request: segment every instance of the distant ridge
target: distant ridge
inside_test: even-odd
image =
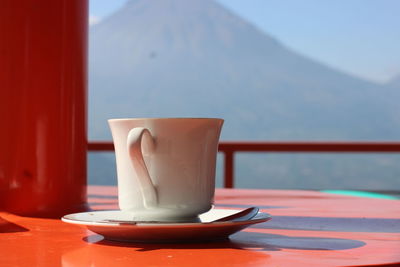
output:
[[[388,83],[389,86],[396,87],[400,88],[400,74],[391,79]]]

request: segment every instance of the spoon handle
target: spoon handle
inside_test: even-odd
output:
[[[259,208],[255,207],[251,207],[239,212],[213,221],[214,222],[219,222],[230,221],[232,222],[245,221],[249,220],[258,214],[259,210]]]
[[[214,222],[235,222],[246,221],[251,219],[258,214],[259,210],[259,208],[255,207],[251,207],[231,215],[211,221],[211,223]],[[118,223],[121,225],[126,225],[147,224],[167,224],[169,223],[174,224],[178,222],[151,221],[131,221],[117,220],[107,219],[109,220],[104,220],[101,222],[112,223]]]

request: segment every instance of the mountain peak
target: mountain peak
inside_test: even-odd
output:
[[[142,26],[147,29],[151,27],[159,28],[173,24],[186,25],[188,32],[192,26],[194,31],[200,25],[211,25],[215,27],[224,28],[228,25],[239,28],[251,28],[254,30],[256,28],[222,6],[216,0],[129,0],[124,7],[98,24],[93,28],[99,28],[101,24],[109,23],[109,21],[119,21],[120,27],[129,26]],[[130,31],[135,30],[131,28]]]
[[[254,55],[253,50],[264,50],[264,53],[278,54],[285,50],[283,46],[273,38],[263,33],[247,22],[226,9],[214,0],[130,0],[124,7],[91,28],[91,52],[98,49],[114,51],[116,52],[107,56],[113,58],[121,58],[118,64],[122,66],[126,63],[132,65],[126,60],[129,58],[138,64],[146,62],[149,56],[154,59],[156,55],[162,55],[179,60],[187,61],[186,54],[199,60],[210,58],[218,59],[231,57],[249,53]],[[105,62],[111,62],[109,58]],[[107,54],[101,57],[106,58]]]
[[[134,14],[138,14],[139,11],[149,13],[156,14],[160,17],[158,18],[167,17],[170,15],[176,16],[177,15],[184,16],[189,18],[191,14],[201,14],[206,10],[209,12],[213,10],[220,10],[218,11],[224,10],[216,1],[212,0],[131,0],[126,3],[124,10],[127,12],[134,12]]]

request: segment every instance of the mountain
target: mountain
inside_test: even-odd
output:
[[[109,137],[104,120],[109,117],[186,116],[218,116],[226,119],[223,137],[231,139],[351,139],[396,138],[400,132],[398,127],[392,127],[394,116],[391,109],[393,104],[385,95],[385,88],[336,71],[288,50],[280,43],[210,0],[136,0],[128,2],[125,7],[90,29],[90,105],[91,137],[96,138]]]
[[[226,119],[221,139],[257,140],[376,139],[397,139],[400,134],[400,113],[397,107],[398,92],[385,86],[362,80],[336,70],[291,51],[278,41],[224,8],[214,0],[131,0],[123,8],[90,28],[89,65],[89,133],[90,139],[111,139],[106,119],[120,117],[220,117]],[[260,168],[245,167],[247,174]],[[247,166],[254,160],[246,160]],[[260,170],[260,175],[264,175],[264,170]]]

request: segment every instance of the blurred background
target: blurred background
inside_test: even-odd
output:
[[[398,102],[400,98],[400,15],[400,1],[391,0],[155,0],[90,0],[89,69],[89,140],[112,140],[106,119],[126,117],[219,117],[225,119],[221,140],[250,141],[280,141],[284,140],[303,141],[391,141],[400,139],[400,110]],[[386,190],[400,187],[400,154],[307,154],[241,153],[236,155],[235,180],[236,188],[353,189]],[[89,153],[89,184],[116,185],[115,161],[113,152]],[[221,159],[218,159],[217,185],[221,187]]]

